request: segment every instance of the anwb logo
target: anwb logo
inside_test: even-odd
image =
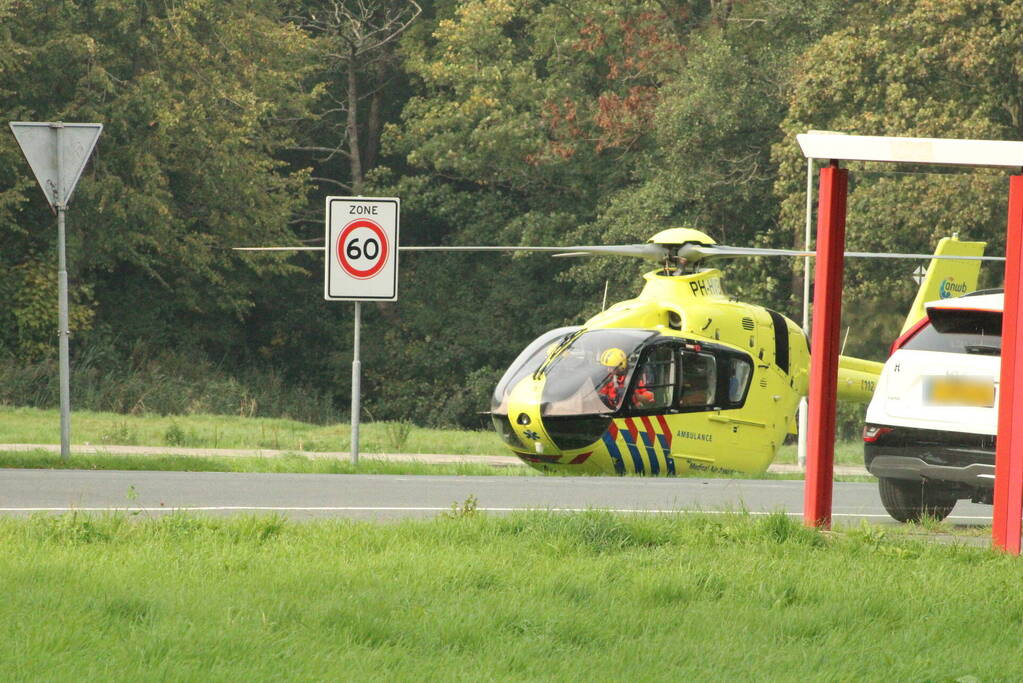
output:
[[[953,277],[944,280],[940,284],[939,291],[940,298],[944,299],[962,295],[967,293],[967,283],[956,283]]]

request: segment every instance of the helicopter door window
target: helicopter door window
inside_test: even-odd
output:
[[[714,405],[716,397],[717,379],[717,365],[715,356],[709,353],[684,351],[682,355],[682,366],[681,389],[679,400],[679,407],[685,409],[698,409]]]
[[[653,347],[647,354],[638,369],[628,405],[635,410],[663,411],[671,406],[676,382],[676,356],[673,348],[667,344]]]

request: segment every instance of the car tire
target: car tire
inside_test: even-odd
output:
[[[923,482],[887,478],[881,477],[879,481],[879,491],[882,504],[890,516],[899,522],[919,522],[925,514],[938,521],[945,519],[952,511],[956,503],[956,498],[953,493],[936,485]]]

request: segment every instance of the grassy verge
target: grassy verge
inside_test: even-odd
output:
[[[316,425],[287,419],[255,418],[226,415],[189,415],[179,416],[133,415],[77,411],[72,414],[72,443],[100,445],[138,445],[207,448],[263,449],[324,452],[348,450],[350,443],[350,424]],[[368,453],[439,453],[477,455],[508,455],[507,449],[494,432],[430,429],[399,422],[368,422],[360,426],[360,451]],[[52,444],[60,442],[59,411],[30,408],[0,407],[0,443],[25,443]]]
[[[14,587],[0,603],[0,669],[12,680],[494,680],[1016,680],[1023,676],[1017,645],[1023,632],[1023,598],[1017,590],[1020,561],[982,549],[925,543],[865,527],[823,536],[781,516],[619,516],[601,512],[567,515],[537,512],[492,519],[464,506],[443,519],[385,525],[336,521],[295,524],[273,517],[223,520],[175,515],[166,518],[66,516],[0,520],[0,584]]]
[[[291,420],[218,415],[154,416],[79,411],[72,415],[74,444],[137,445],[208,448],[265,449],[322,452],[348,450],[351,427],[347,424],[321,426]],[[509,455],[508,450],[493,432],[419,428],[406,423],[370,422],[360,427],[360,450],[367,453],[441,453],[475,455]],[[59,444],[59,413],[55,410],[0,407],[0,443],[26,443]],[[836,464],[862,465],[863,454],[861,441],[841,441],[836,443]],[[796,463],[796,445],[788,445],[781,448],[775,461],[781,463]]]
[[[287,454],[271,457],[215,456],[147,455],[88,454],[84,455],[73,454],[65,461],[57,454],[42,450],[0,452],[0,468],[157,471],[297,473],[302,474],[370,474],[487,476],[491,475],[522,476],[543,475],[530,467],[496,467],[481,463],[440,464],[417,462],[397,462],[361,458],[356,466],[346,458],[311,458],[297,454]]]
[[[312,458],[297,454],[287,454],[271,457],[162,455],[157,452],[151,455],[73,454],[65,461],[56,453],[37,449],[32,451],[0,452],[0,468],[209,472],[256,472],[314,474],[387,474],[404,475],[517,476],[570,476],[571,472],[546,473],[526,466],[495,466],[479,463],[461,463],[457,464],[386,461],[362,457],[357,465],[352,465],[348,459],[324,458]],[[734,475],[700,473],[699,478],[715,478],[784,480],[803,479],[800,473],[787,474],[766,473],[759,475],[740,474]],[[874,482],[873,477],[855,476],[835,476],[836,481]]]

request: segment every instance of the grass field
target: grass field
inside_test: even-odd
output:
[[[112,445],[134,445],[208,448],[263,449],[319,452],[348,450],[350,435],[349,424],[322,426],[288,420],[216,415],[160,416],[139,416],[81,411],[72,414],[73,444]],[[370,422],[360,427],[360,451],[367,453],[438,453],[476,455],[508,455],[509,451],[493,431],[440,430],[415,427],[406,423]],[[0,407],[0,443],[57,444],[60,440],[58,410]],[[863,465],[862,443],[857,440],[836,443],[835,464]],[[781,463],[796,463],[796,446],[788,445],[781,448],[775,461]]]
[[[289,523],[273,517],[223,520],[176,515],[165,518],[64,516],[0,520],[0,583],[8,588],[0,605],[0,669],[8,680],[462,680],[466,681],[719,680],[1019,680],[1023,675],[1018,643],[1023,635],[1023,597],[1018,590],[1020,560],[982,549],[927,543],[867,526],[824,536],[780,515],[625,517],[597,511],[570,515],[536,512],[495,519],[466,506],[442,519],[386,525],[349,522]]]

